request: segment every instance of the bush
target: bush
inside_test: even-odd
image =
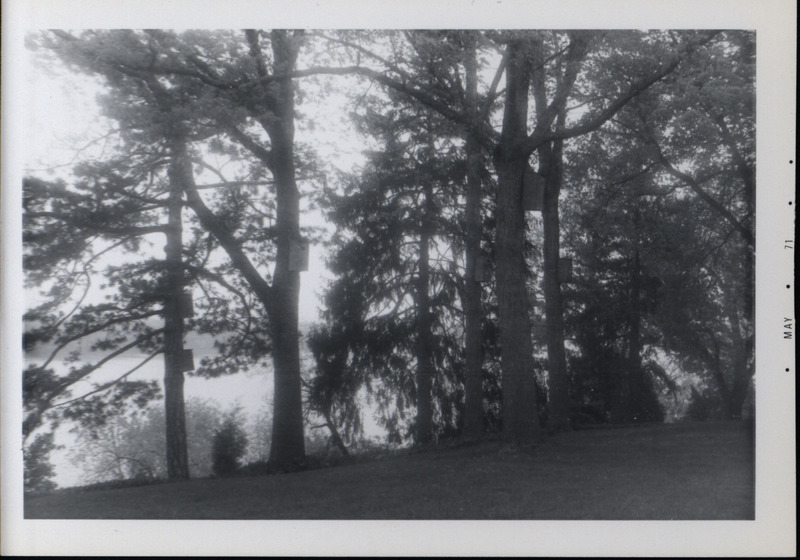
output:
[[[688,415],[692,420],[699,421],[705,421],[712,417],[714,410],[714,406],[711,397],[705,393],[701,393],[692,387],[691,392],[692,390],[691,400],[687,411]]]
[[[61,447],[54,444],[54,433],[44,433],[36,436],[31,444],[23,449],[24,465],[24,492],[48,492],[53,490],[58,486],[52,479],[55,473],[52,465],[49,460],[50,452]]]
[[[217,476],[229,476],[233,474],[237,471],[239,464],[239,460],[246,452],[248,441],[246,436],[235,417],[231,415],[226,418],[221,426],[216,432],[213,438],[212,463],[212,467],[213,473]]]

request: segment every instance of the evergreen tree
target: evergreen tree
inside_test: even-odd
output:
[[[195,32],[181,34],[159,31],[84,32],[79,38],[59,32],[53,47],[73,63],[105,77],[113,87],[129,83],[134,106],[143,107],[144,116],[157,115],[155,123],[172,123],[158,130],[172,160],[171,178],[180,185],[200,225],[212,235],[260,303],[269,319],[270,339],[275,372],[275,407],[271,461],[288,467],[304,457],[299,361],[297,315],[299,272],[290,261],[290,254],[302,239],[299,224],[299,192],[297,186],[294,139],[295,87],[292,79],[304,33],[278,30],[267,33],[251,30],[243,34]],[[261,229],[260,243],[269,242],[272,248],[266,251],[245,246],[243,233],[252,231],[253,224],[244,222],[243,231],[237,231],[241,224],[222,207],[210,208],[199,193],[194,174],[192,144],[222,133],[255,160],[261,171],[268,170],[273,191],[274,227]],[[266,265],[271,254],[276,265],[269,282],[257,267]],[[230,143],[213,138],[208,147],[231,152]],[[148,122],[146,118],[132,126],[139,129]]]
[[[442,132],[442,125],[431,114],[400,109],[382,114],[369,112],[362,125],[380,139],[381,150],[372,152],[369,165],[344,196],[333,196],[331,221],[338,226],[334,241],[336,249],[329,265],[338,276],[327,295],[329,328],[317,331],[311,342],[321,376],[318,386],[337,383],[340,389],[352,392],[365,388],[376,396],[381,421],[394,441],[406,439],[405,413],[410,404],[417,409],[412,431],[416,443],[427,443],[438,431],[451,432],[458,429],[463,361],[457,342],[462,328],[455,305],[458,291],[457,263],[450,247],[454,209],[454,182],[463,176],[463,162],[458,149]],[[344,345],[325,353],[324,344],[337,339]]]
[[[245,454],[248,442],[245,434],[234,416],[230,415],[223,421],[221,426],[214,435],[212,455],[213,461],[212,468],[215,475],[220,476],[228,476],[234,474],[238,467],[239,459]]]

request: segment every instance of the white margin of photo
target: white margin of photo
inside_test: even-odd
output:
[[[0,488],[0,552],[4,555],[383,555],[666,556],[793,556],[796,552],[795,393],[794,340],[783,339],[783,317],[794,319],[794,249],[784,249],[784,240],[794,240],[796,84],[796,3],[790,0],[681,0],[644,2],[640,0],[410,0],[394,3],[374,0],[282,1],[272,0],[2,0],[2,150],[0,278],[2,288],[0,342],[2,481]],[[445,521],[68,521],[24,520],[22,515],[21,390],[22,351],[21,188],[25,147],[16,141],[24,127],[24,35],[27,30],[50,28],[240,28],[258,26],[277,28],[606,28],[610,29],[681,28],[754,29],[757,33],[757,158],[756,447],[756,521],[667,522]]]

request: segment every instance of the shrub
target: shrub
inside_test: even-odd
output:
[[[235,417],[232,415],[226,418],[213,437],[212,464],[213,473],[217,476],[229,476],[235,473],[239,465],[239,460],[246,452],[248,441],[246,436]]]
[[[690,402],[687,413],[692,420],[700,421],[704,421],[712,417],[714,410],[714,406],[711,397],[704,392],[702,393],[692,387],[692,393]]]
[[[31,444],[23,449],[24,465],[24,492],[48,492],[53,490],[58,486],[52,479],[54,475],[54,469],[49,460],[50,452],[61,447],[54,444],[54,433],[44,433],[36,436]]]

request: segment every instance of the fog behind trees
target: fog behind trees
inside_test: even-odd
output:
[[[551,433],[586,425],[661,422],[669,408],[704,417],[741,418],[754,370],[755,41],[753,33],[740,31],[278,31],[49,31],[28,36],[42,70],[53,69],[68,81],[86,74],[102,85],[97,99],[106,131],[78,150],[67,171],[30,172],[23,184],[25,280],[41,294],[26,314],[26,348],[47,345],[55,350],[25,369],[25,437],[34,439],[68,420],[93,430],[124,410],[132,414],[164,398],[167,478],[191,477],[186,438],[185,374],[215,379],[258,368],[273,376],[270,468],[285,471],[303,467],[308,427],[319,423],[343,454],[365,436],[363,414],[373,417],[391,445],[423,445],[449,438],[480,439],[496,433],[509,445],[532,445]],[[309,314],[306,278],[321,275],[310,267],[309,250],[329,269],[318,322],[300,332],[300,309]],[[103,368],[131,350],[164,364],[163,382],[136,377],[137,365],[109,381]],[[215,354],[190,347],[193,331],[214,341]]]

